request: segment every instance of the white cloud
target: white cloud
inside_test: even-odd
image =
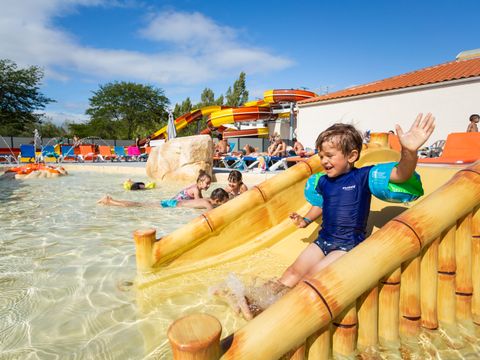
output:
[[[46,111],[48,112],[44,112],[46,119],[47,120],[58,126],[59,126],[63,125],[67,120],[69,123],[83,123],[89,120],[89,116],[76,113],[65,112],[59,111],[58,112],[52,111]]]
[[[254,46],[242,44],[235,29],[217,24],[214,20],[199,13],[188,13],[171,11],[155,14],[145,28],[138,31],[145,37],[153,41],[161,41],[171,45],[171,50],[155,54],[116,49],[104,49],[81,45],[75,38],[75,34],[68,34],[52,25],[55,16],[66,16],[81,6],[108,6],[111,2],[96,0],[23,0],[3,5],[0,14],[0,53],[2,57],[12,59],[21,66],[34,64],[44,67],[47,76],[67,82],[72,71],[91,77],[107,80],[118,80],[127,79],[152,82],[164,85],[181,83],[188,84],[200,84],[212,79],[237,76],[240,71],[245,71],[249,74],[283,69],[293,65],[291,60]]]

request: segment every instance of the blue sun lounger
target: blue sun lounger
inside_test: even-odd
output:
[[[53,145],[47,145],[42,147],[41,155],[41,159],[45,162],[47,158],[55,158],[55,161],[57,161],[60,156],[60,155],[55,152],[54,147]]]
[[[36,153],[35,146],[30,144],[24,144],[20,145],[20,150],[19,161],[22,162],[35,162],[36,158]]]
[[[70,160],[82,162],[82,158],[74,153],[74,147],[70,145],[62,145],[61,148],[61,155],[59,159],[61,161]]]

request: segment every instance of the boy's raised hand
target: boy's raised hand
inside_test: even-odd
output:
[[[409,129],[405,134],[402,129],[398,124],[395,126],[399,141],[402,146],[402,148],[410,151],[415,152],[425,143],[432,133],[435,127],[435,119],[430,112],[424,118],[422,113],[419,113],[416,118],[410,129]]]

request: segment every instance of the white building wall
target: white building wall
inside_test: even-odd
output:
[[[374,132],[387,132],[394,129],[396,122],[406,131],[419,112],[426,113],[431,112],[436,118],[436,128],[427,144],[428,145],[437,140],[445,139],[450,132],[465,132],[469,123],[468,117],[474,113],[480,113],[480,77],[472,80],[453,81],[446,84],[412,88],[408,90],[401,90],[379,95],[369,95],[350,100],[346,99],[333,101],[328,103],[299,104],[299,111],[297,119],[297,136],[300,142],[305,146],[314,148],[315,141],[319,133],[334,123],[339,122],[354,124],[362,133],[367,130]]]

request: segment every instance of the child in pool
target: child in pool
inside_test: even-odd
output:
[[[126,207],[184,207],[210,210],[228,201],[229,199],[228,193],[223,189],[219,188],[214,190],[209,199],[202,198],[186,200],[175,200],[177,199],[163,200],[160,202],[138,202],[114,199],[108,195],[99,200],[97,203],[102,205]]]
[[[304,216],[294,213],[289,216],[300,229],[306,227],[323,214],[321,229],[318,238],[304,249],[294,262],[286,270],[278,280],[269,282],[264,285],[274,294],[279,294],[293,287],[302,279],[313,275],[345,254],[364,240],[366,236],[366,229],[372,192],[369,186],[369,180],[370,172],[373,166],[355,168],[354,163],[358,160],[362,147],[362,136],[353,126],[345,124],[334,124],[319,135],[316,141],[316,145],[324,170],[324,175],[320,177],[314,190],[321,200],[318,206],[313,205]],[[400,162],[390,170],[389,182],[395,184],[404,183],[412,177],[417,163],[417,151],[427,140],[433,132],[435,125],[434,117],[430,114],[425,115],[419,114],[408,132],[404,133],[400,126],[396,125],[396,129],[402,149]]]
[[[353,126],[344,124],[335,124],[320,134],[315,143],[326,175],[321,178],[315,190],[323,197],[323,207],[312,206],[308,212],[303,216],[293,212],[290,217],[298,227],[304,228],[323,214],[322,226],[316,241],[308,246],[284,273],[279,280],[280,284],[290,288],[294,286],[303,278],[314,274],[348,252],[365,239],[367,222],[370,209],[371,193],[368,183],[369,173],[373,166],[368,166],[356,169],[353,165],[359,158],[362,147],[362,138],[359,132]],[[396,124],[396,130],[402,147],[400,160],[397,166],[392,169],[389,180],[392,183],[404,183],[413,175],[417,162],[417,151],[429,138],[435,128],[435,118],[430,114],[425,115],[419,114],[408,132],[404,133],[400,126]]]
[[[206,190],[210,187],[211,181],[211,176],[204,171],[205,170],[200,170],[199,174],[197,178],[196,183],[189,186],[185,188],[175,195],[172,199],[179,200],[189,200],[202,198],[202,190]]]
[[[229,174],[228,179],[228,185],[225,189],[229,196],[233,198],[239,195],[248,190],[248,187],[243,183],[242,178],[242,174],[240,171],[236,170],[232,170]]]
[[[155,188],[156,185],[155,182],[150,182],[146,184],[143,182],[134,182],[133,180],[129,179],[123,183],[124,190],[144,190],[151,189]]]

